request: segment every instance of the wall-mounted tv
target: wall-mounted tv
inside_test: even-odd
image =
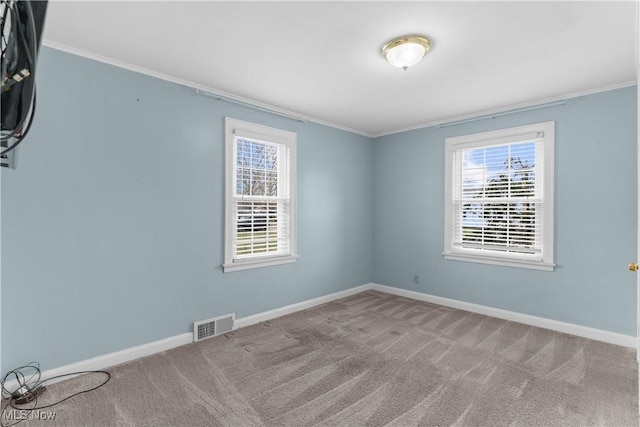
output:
[[[2,53],[1,60],[2,74],[1,95],[0,156],[3,160],[0,164],[8,167],[9,152],[15,149],[24,138],[28,132],[34,116],[36,100],[36,65],[40,47],[47,6],[47,1],[1,0],[0,5],[1,43]]]

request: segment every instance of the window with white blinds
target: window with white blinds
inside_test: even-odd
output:
[[[229,118],[226,118],[226,170],[225,261],[223,265],[225,272],[281,264],[295,261],[295,169],[296,137],[295,133]]]
[[[446,139],[446,146],[445,258],[451,259],[548,270],[553,270],[553,178],[554,122],[538,124]]]

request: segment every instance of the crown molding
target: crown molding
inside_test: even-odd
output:
[[[370,137],[375,138],[431,127],[443,126],[457,122],[462,122],[471,121],[477,119],[489,118],[493,115],[504,115],[513,112],[515,113],[538,107],[544,108],[547,104],[553,104],[562,101],[569,101],[570,99],[633,86],[637,85],[637,81],[628,81],[626,82],[587,90],[568,93],[563,95],[539,99],[534,101],[506,106],[493,109],[480,111],[465,115],[452,117],[442,120],[427,122],[422,124],[380,133],[374,134]]]
[[[420,124],[378,133],[371,133],[333,123],[285,109],[249,98],[244,97],[222,90],[128,63],[53,41],[44,39],[41,44],[50,48],[110,65],[195,89],[199,93],[213,96],[221,100],[244,105],[262,111],[304,122],[310,122],[374,139],[380,137],[431,127],[440,126],[459,121],[479,120],[487,116],[498,114],[502,115],[507,114],[511,111],[516,112],[547,104],[579,97],[637,85],[637,80],[581,91],[571,92],[558,96],[543,98],[529,102],[509,105],[493,109],[480,111],[465,115],[451,117],[446,119],[427,122]]]
[[[212,87],[142,67],[84,50],[69,46],[65,44],[45,39],[41,42],[46,47],[117,67],[180,85],[195,89],[199,94],[201,93],[215,97],[221,100],[252,107],[258,110],[289,118],[295,120],[305,122],[310,122],[370,138],[372,138],[372,134],[362,131],[308,116],[249,98],[244,97]]]

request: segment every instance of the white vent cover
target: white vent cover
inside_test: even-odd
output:
[[[233,328],[235,317],[235,313],[229,314],[208,319],[194,322],[194,326],[193,330],[194,336],[194,342],[195,342],[221,334],[231,331]]]

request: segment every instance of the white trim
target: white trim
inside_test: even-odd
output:
[[[256,123],[244,121],[229,117],[225,117],[225,184],[225,215],[224,252],[223,273],[271,266],[296,262],[298,257],[297,250],[297,221],[296,217],[297,197],[297,133]],[[233,243],[236,233],[236,221],[234,210],[239,199],[235,196],[236,188],[236,139],[237,135],[244,135],[280,146],[286,149],[286,155],[278,160],[278,198],[286,198],[288,202],[287,226],[286,235],[288,242],[287,252],[251,258],[235,259]],[[277,237],[280,238],[280,230]],[[266,198],[267,202],[272,199]]]
[[[373,283],[368,283],[356,287],[256,314],[243,317],[235,320],[233,330],[245,327],[304,310],[365,291],[372,290],[476,313],[547,329],[626,347],[636,348],[636,337],[530,315],[452,299],[441,297],[419,292]],[[66,365],[42,372],[42,380],[63,374],[68,374],[79,371],[100,370],[182,346],[193,343],[193,333],[189,332],[171,337]],[[15,380],[6,382],[6,387],[11,391],[16,385]],[[64,377],[59,379],[51,380],[49,384],[71,378]]]
[[[444,259],[540,270],[553,272],[555,265],[554,246],[554,193],[555,121],[539,123],[484,132],[445,138],[444,233]],[[461,185],[461,160],[456,158],[456,153],[473,148],[502,144],[506,141],[517,141],[526,136],[525,140],[529,140],[531,135],[538,135],[536,146],[536,165],[543,164],[543,174],[536,176],[536,184],[541,181],[544,194],[542,196],[543,206],[541,216],[536,215],[536,223],[540,222],[543,226],[541,240],[536,242],[536,249],[541,249],[542,259],[528,259],[523,255],[502,256],[496,251],[483,251],[456,247],[456,233],[462,225],[456,225],[454,206],[454,194],[456,186]]]
[[[533,261],[519,260],[515,260],[507,258],[503,258],[482,256],[477,256],[465,254],[457,254],[443,253],[444,258],[448,260],[470,262],[508,267],[530,269],[544,271],[553,271],[557,264],[553,263],[549,263]]]
[[[551,104],[560,101],[565,101],[570,104],[571,99],[633,86],[635,86],[639,83],[635,80],[622,83],[610,85],[598,88],[581,91],[573,92],[559,96],[551,97],[528,102],[501,107],[494,109],[480,111],[465,115],[459,116],[454,116],[443,120],[439,120],[428,122],[418,125],[383,132],[370,135],[371,139],[430,127],[448,125],[454,122],[467,122],[473,119],[491,119],[493,115],[504,115],[511,112],[517,113],[522,110],[540,106],[542,108],[547,106],[543,104]]]
[[[81,371],[102,370],[143,357],[155,354],[185,345],[193,343],[193,332],[189,332],[167,338],[157,341],[129,348],[44,371],[41,374],[41,379],[45,380],[59,375],[68,374]],[[240,318],[234,321],[233,330],[241,328],[307,309],[335,300],[373,289],[373,284],[365,284],[356,287],[308,300],[271,310]],[[10,380],[5,385],[9,390],[13,390],[18,383]],[[51,380],[48,384],[50,384],[72,378],[71,376]]]
[[[437,120],[403,128],[376,133],[371,133],[318,119],[237,95],[211,87],[145,68],[73,47],[54,41],[43,39],[42,44],[46,47],[132,71],[184,86],[196,89],[206,95],[223,100],[244,104],[255,107],[260,110],[290,117],[295,120],[311,122],[374,139],[380,137],[425,128],[447,124],[459,121],[465,121],[495,114],[500,114],[531,107],[544,106],[543,104],[553,103],[579,97],[624,88],[639,84],[635,80],[588,90],[578,91],[559,96],[545,98],[533,101],[501,107],[496,109],[484,110],[461,116],[455,116],[442,120]]]
[[[631,348],[636,348],[636,337],[560,321],[511,311],[462,301],[432,295],[415,291],[408,290],[377,284],[372,284],[373,290],[440,305],[481,314],[515,322],[573,335]]]
[[[248,326],[300,311],[307,309],[329,302],[356,294],[362,292],[373,289],[373,284],[369,283],[345,290],[293,304],[264,312],[237,319],[235,324],[234,329]]]
[[[281,256],[270,258],[265,258],[257,260],[245,260],[222,264],[223,272],[232,272],[252,269],[266,267],[275,266],[285,264],[293,263],[297,261],[298,255],[290,255],[286,256]]]
[[[88,371],[101,370],[137,359],[143,357],[148,356],[188,344],[193,343],[193,333],[185,333],[152,342],[110,353],[59,367],[41,372],[41,380],[46,380],[53,377],[83,371]],[[51,384],[72,378],[74,376],[66,376],[48,381],[47,384]],[[6,389],[13,390],[17,384],[15,380],[11,380],[6,382]]]
[[[492,119],[506,115],[509,115],[538,109],[565,105],[570,103],[570,100],[565,99],[565,100],[539,104],[530,106],[513,109],[508,111],[496,112],[485,115],[482,115],[460,120],[447,122],[439,124],[436,127],[440,128],[449,127],[481,120]]]
[[[252,99],[240,96],[208,86],[131,64],[84,50],[69,46],[65,44],[45,39],[41,44],[50,48],[110,65],[188,87],[195,89],[197,94],[202,94],[222,100],[254,107],[259,110],[283,116],[299,121],[307,121],[356,134],[367,137],[373,138],[372,134],[359,130],[336,124],[301,114],[265,103],[260,102]]]

